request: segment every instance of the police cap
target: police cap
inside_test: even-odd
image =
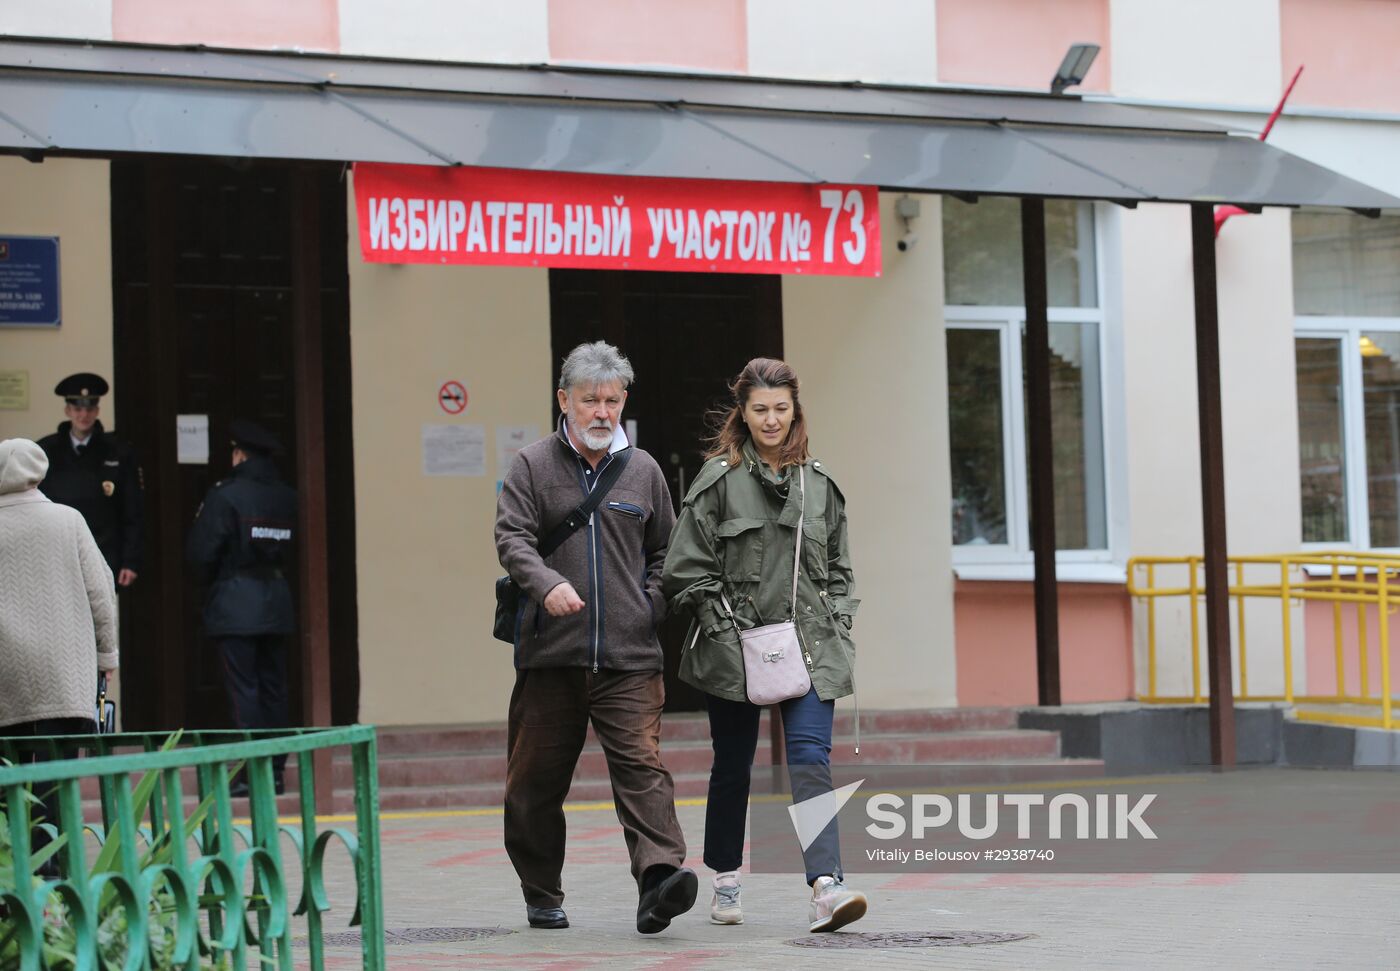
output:
[[[99,375],[87,371],[70,375],[62,380],[55,386],[54,393],[65,398],[68,404],[83,407],[95,407],[99,402],[100,397],[109,392],[108,382]]]
[[[244,419],[233,419],[229,425],[229,432],[233,445],[245,451],[261,454],[272,454],[281,452],[281,444],[273,434],[250,420]]]

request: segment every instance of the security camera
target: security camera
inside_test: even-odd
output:
[[[896,201],[895,212],[902,224],[904,232],[896,244],[899,252],[907,252],[913,248],[918,240],[912,226],[913,221],[919,217],[921,207],[919,199],[906,195]]]

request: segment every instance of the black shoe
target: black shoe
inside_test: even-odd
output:
[[[562,929],[570,926],[564,910],[560,907],[536,907],[526,904],[527,916],[530,927],[542,929]]]
[[[231,784],[229,788],[229,794],[231,798],[247,798],[249,795],[249,787],[246,781],[236,781]]]
[[[675,917],[686,912],[694,905],[698,891],[698,880],[694,871],[687,868],[679,868],[650,888],[642,892],[637,913],[637,930],[644,934],[653,934],[665,929]]]

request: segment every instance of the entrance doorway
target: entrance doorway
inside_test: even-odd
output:
[[[350,402],[346,204],[340,167],[157,159],[111,163],[114,300],[115,382],[122,437],[133,443],[144,467],[146,507],[146,565],[131,593],[123,595],[123,723],[133,731],[232,726],[217,650],[200,628],[205,586],[184,561],[184,542],[207,490],[231,470],[228,424],[235,416],[253,419],[277,436],[287,453],[275,460],[285,481],[299,488],[298,502],[326,510],[325,547],[310,550],[304,535],[289,575],[301,630],[286,640],[289,699],[293,723],[305,724],[303,684],[310,678],[329,679],[331,721],[354,722],[359,701]],[[205,416],[209,433],[206,464],[178,454],[176,416]],[[324,449],[325,488],[301,489],[297,474],[298,449]],[[328,589],[328,618],[301,607],[302,571]],[[310,634],[330,640],[329,671],[306,671],[303,646]],[[320,414],[306,399],[304,384],[318,385],[325,427],[298,431],[298,411]]]
[[[757,356],[782,357],[781,277],[741,274],[699,274],[551,269],[550,273],[552,351],[555,386],[563,356],[580,343],[602,339],[619,347],[630,360],[636,374],[622,418],[635,428],[635,444],[650,453],[665,472],[676,509],[702,464],[707,411],[729,402],[727,385],[747,361]],[[678,680],[676,672],[688,618],[672,617],[662,624],[661,639],[665,655],[667,711],[703,709],[703,694]],[[551,393],[551,410],[558,412]]]

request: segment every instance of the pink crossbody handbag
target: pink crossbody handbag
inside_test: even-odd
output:
[[[721,592],[721,602],[739,634],[743,654],[747,695],[752,704],[765,706],[806,695],[811,688],[810,676],[796,626],[798,569],[800,565],[805,504],[805,479],[803,469],[799,466],[799,487],[801,491],[801,511],[797,522],[791,604],[792,614],[789,621],[741,630],[731,607]]]

